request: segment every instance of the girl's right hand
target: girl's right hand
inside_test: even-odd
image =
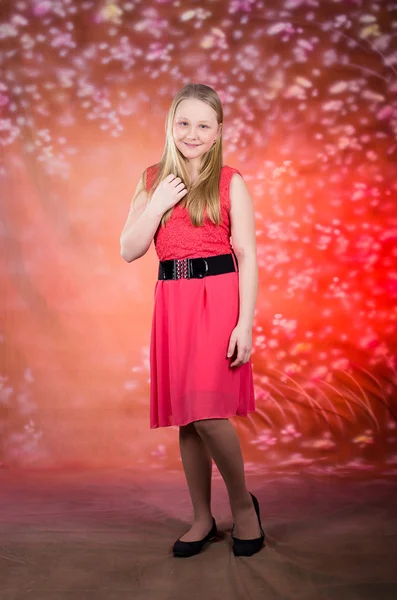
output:
[[[161,210],[163,214],[168,210],[174,206],[187,194],[187,190],[184,184],[180,178],[175,176],[175,174],[171,173],[163,180],[159,184],[153,194],[151,202],[154,202]]]

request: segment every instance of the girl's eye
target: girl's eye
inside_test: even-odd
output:
[[[187,125],[187,122],[181,122],[178,124],[183,125]],[[208,128],[208,126],[203,124],[201,126],[205,128]]]

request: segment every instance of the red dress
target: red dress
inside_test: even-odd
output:
[[[251,360],[238,367],[230,367],[232,360],[226,356],[231,333],[238,321],[239,311],[239,276],[238,271],[195,279],[156,280],[150,350],[150,428],[184,425],[196,420],[211,418],[229,418],[237,415],[244,416],[255,410],[253,378]],[[193,227],[187,209],[176,204],[170,219],[164,227],[160,225],[153,239],[159,260],[205,257],[231,253],[229,212],[230,208],[229,188],[232,175],[239,170],[223,165],[220,182],[220,195],[222,222],[218,227],[205,216],[203,227]],[[153,165],[147,169],[146,183],[147,190],[153,180],[157,166]]]

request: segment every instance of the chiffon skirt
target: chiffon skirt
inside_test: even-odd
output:
[[[239,280],[238,271],[196,279],[157,280],[155,287],[150,349],[150,428],[185,425],[196,420],[212,418],[226,418],[236,416],[245,416],[255,410],[255,402],[251,360],[238,367],[229,367],[233,359],[226,356],[231,334],[238,321],[239,311]]]

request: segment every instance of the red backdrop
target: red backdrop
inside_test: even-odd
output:
[[[0,455],[3,466],[94,465],[128,465],[144,469],[181,469],[175,428],[149,430],[148,408],[149,388],[148,352],[157,258],[153,246],[141,260],[127,265],[119,256],[119,237],[137,181],[144,168],[158,161],[163,150],[165,117],[173,96],[186,82],[202,82],[216,88],[224,104],[224,162],[242,170],[256,207],[260,287],[254,329],[253,361],[258,411],[247,419],[234,419],[243,439],[247,470],[308,468],[336,472],[359,468],[395,473],[397,461],[396,409],[397,225],[396,216],[397,51],[392,6],[378,0],[322,3],[311,0],[275,0],[270,4],[252,0],[198,3],[89,1],[22,0],[2,3],[1,42],[0,122],[3,162],[1,169],[1,332]]]

